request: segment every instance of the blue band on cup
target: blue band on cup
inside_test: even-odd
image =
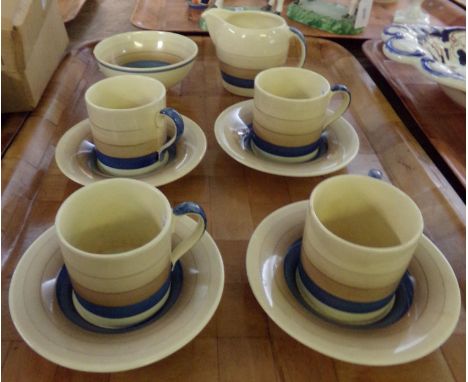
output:
[[[166,294],[171,284],[171,277],[169,276],[161,288],[148,298],[138,303],[130,305],[115,307],[109,307],[95,304],[88,301],[79,295],[76,291],[74,292],[80,304],[88,311],[96,315],[107,318],[124,318],[133,316],[147,311],[161,301]]]
[[[254,79],[245,79],[233,76],[222,71],[221,70],[221,74],[224,81],[229,84],[233,86],[240,87],[240,88],[253,89],[254,87]]]
[[[321,142],[320,138],[313,143],[309,145],[296,147],[292,147],[278,146],[270,143],[264,140],[257,135],[255,133],[252,128],[252,139],[256,146],[263,151],[264,151],[273,155],[285,157],[298,157],[306,155],[312,153],[320,147]]]
[[[298,266],[299,275],[303,284],[310,293],[321,302],[331,307],[344,312],[353,313],[370,313],[385,307],[390,302],[394,295],[393,293],[381,300],[370,302],[356,302],[340,298],[329,293],[321,288],[311,280],[307,274],[306,274],[301,261],[299,259]]]
[[[158,162],[159,158],[158,151],[144,156],[139,157],[127,158],[121,158],[109,156],[101,152],[95,147],[95,153],[96,157],[100,162],[106,166],[113,168],[120,169],[126,169],[128,170],[133,169],[137,169],[146,167]]]

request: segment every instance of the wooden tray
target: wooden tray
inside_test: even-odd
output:
[[[363,45],[363,50],[368,58],[387,81],[400,98],[427,138],[464,186],[466,187],[466,109],[458,105],[447,96],[441,89],[439,85],[422,74],[414,67],[396,62],[389,59],[382,52],[382,41],[376,40],[368,40]]]
[[[61,14],[65,24],[73,20],[77,16],[80,11],[86,0],[58,0],[58,4],[60,13]]]
[[[10,280],[18,260],[35,239],[53,224],[56,213],[63,200],[80,186],[62,175],[54,160],[54,151],[60,137],[72,126],[87,117],[83,95],[87,88],[102,77],[92,56],[92,44],[85,45],[66,57],[50,83],[37,109],[31,114],[2,159],[2,376],[4,382],[23,381],[147,381],[151,380],[206,381],[353,381],[363,378],[374,381],[402,380],[443,381],[465,381],[465,341],[464,308],[456,331],[442,347],[424,358],[401,367],[364,367],[334,360],[305,347],[282,332],[266,315],[256,301],[248,284],[245,267],[245,255],[248,243],[254,229],[266,215],[291,202],[307,199],[314,186],[324,178],[290,178],[264,174],[245,167],[230,158],[217,144],[213,130],[215,119],[226,107],[245,99],[227,93],[222,87],[214,46],[208,37],[195,37],[201,52],[191,72],[183,82],[169,91],[167,103],[195,121],[203,128],[208,140],[208,150],[202,163],[188,176],[161,188],[172,204],[186,200],[194,200],[204,206],[208,216],[208,229],[220,248],[225,266],[226,282],[221,304],[205,329],[189,344],[166,359],[136,370],[112,374],[91,374],[78,372],[59,367],[34,353],[21,338],[13,326],[8,309],[8,290]],[[355,128],[360,138],[360,151],[354,161],[340,173],[366,174],[370,168],[380,168],[387,179],[410,195],[421,208],[425,221],[425,232],[443,252],[455,271],[465,300],[465,207],[445,179],[406,129],[375,84],[352,55],[336,43],[319,39],[308,39],[309,57],[307,67],[319,72],[332,82],[347,84],[353,95],[352,105],[344,116]]]
[[[186,0],[136,0],[134,9],[130,20],[136,27],[144,29],[185,33],[202,33],[198,23],[201,11],[189,11]],[[392,23],[394,12],[407,6],[409,0],[401,0],[390,4],[386,4],[374,2],[369,24],[360,35],[341,35],[333,34],[312,28],[287,18],[286,13],[287,6],[292,0],[285,0],[283,14],[289,25],[300,29],[306,36],[361,39],[379,39],[384,26]],[[423,3],[423,7],[432,17],[432,24],[437,25],[465,25],[466,14],[464,10],[447,0],[427,0]],[[225,0],[225,6],[254,6],[261,7],[267,3],[263,0]]]

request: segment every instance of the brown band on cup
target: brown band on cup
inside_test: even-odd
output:
[[[248,69],[238,68],[228,64],[221,62],[220,63],[220,70],[225,73],[234,77],[241,78],[239,79],[244,79],[253,80],[256,76],[258,73],[262,71],[262,69]]]
[[[159,290],[170,275],[171,264],[169,264],[163,272],[150,282],[138,288],[129,291],[116,293],[109,293],[94,291],[84,286],[77,282],[70,276],[73,288],[77,294],[86,300],[97,305],[112,307],[131,305],[142,301],[148,298]]]
[[[328,293],[340,298],[350,301],[359,302],[371,302],[380,300],[388,296],[395,291],[399,282],[393,284],[385,287],[372,289],[351,287],[340,283],[330,278],[313,265],[311,261],[306,257],[301,249],[301,255],[300,257],[304,270],[308,276],[315,284]]]
[[[253,123],[253,128],[256,135],[262,139],[270,143],[278,146],[289,147],[299,147],[308,145],[314,143],[321,136],[315,132],[311,134],[299,135],[290,135],[273,132],[262,125],[254,118]],[[288,120],[283,122],[287,125]]]
[[[154,139],[144,143],[136,145],[114,145],[105,143],[93,137],[93,141],[97,149],[104,154],[108,156],[120,158],[134,158],[143,156],[151,154],[155,152],[159,149],[158,140]]]

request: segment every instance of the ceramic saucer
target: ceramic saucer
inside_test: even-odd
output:
[[[55,156],[57,164],[63,174],[72,180],[82,185],[86,185],[112,176],[104,173],[97,167],[89,121],[90,120],[86,119],[69,129],[61,138],[57,145]],[[201,129],[195,122],[184,116],[183,117],[185,128],[184,133],[177,145],[175,157],[170,160],[167,164],[151,172],[141,175],[132,176],[134,178],[144,181],[154,186],[160,186],[174,181],[184,176],[194,169],[201,161],[206,151],[207,145],[206,137]]]
[[[208,233],[182,258],[181,263],[184,272],[182,289],[174,305],[163,315],[153,322],[138,329],[126,333],[112,334],[93,333],[78,326],[67,318],[59,307],[56,297],[56,280],[63,265],[55,229],[54,226],[40,236],[23,255],[15,271],[11,282],[9,294],[9,306],[12,319],[18,331],[27,344],[43,357],[62,366],[78,370],[93,372],[116,372],[140,367],[157,361],[175,352],[192,340],[205,326],[213,315],[220,301],[224,283],[224,273],[221,255],[214,241]],[[187,216],[179,220],[175,228],[175,243],[191,233],[196,223]]]
[[[383,328],[353,329],[326,322],[305,309],[292,294],[285,281],[283,269],[284,259],[291,244],[302,236],[306,210],[309,201],[302,201],[284,207],[274,212],[262,221],[253,234],[248,247],[246,261],[248,280],[255,296],[262,307],[272,320],[288,334],[306,346],[333,358],[353,363],[374,366],[400,364],[420,358],[437,349],[452,333],[457,323],[460,312],[460,294],[458,284],[453,271],[443,255],[427,237],[423,236],[408,270],[413,279],[414,289],[413,303],[407,313],[396,322]]]
[[[248,132],[248,125],[252,123],[252,115],[253,99],[230,106],[219,115],[215,123],[215,134],[218,143],[227,154],[237,161],[246,166],[265,173],[294,177],[304,177],[325,175],[336,171],[348,165],[357,154],[359,149],[359,139],[353,127],[342,117],[330,125],[327,130],[328,150],[317,159],[302,163],[286,163],[274,162],[256,154],[249,148],[242,144],[243,138]]]

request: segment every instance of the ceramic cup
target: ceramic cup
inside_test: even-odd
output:
[[[174,109],[166,107],[166,90],[163,84],[155,79],[138,75],[123,75],[108,78],[100,81],[91,86],[85,93],[86,104],[96,151],[97,162],[99,169],[112,175],[121,176],[128,176],[137,175],[151,171],[168,161],[168,150],[174,146],[183,133],[184,125],[182,117]]]
[[[366,176],[352,175],[339,175],[323,181],[312,191],[306,217],[301,252],[301,259],[297,274],[298,288],[309,305],[322,316],[336,322],[352,325],[363,325],[375,322],[382,318],[391,310],[395,298],[394,293],[407,269],[423,231],[423,218],[416,204],[405,194],[397,188],[383,181]]]
[[[300,68],[280,67],[266,70],[257,75],[255,82],[253,117],[253,146],[254,150],[273,160],[284,162],[303,162],[314,158],[317,154],[319,149],[320,137],[325,128],[341,116],[346,110],[350,104],[351,96],[345,85],[338,84],[331,86],[327,80],[319,74],[309,70]],[[334,112],[328,110],[332,97],[338,94],[342,96],[342,101]]]
[[[84,187],[70,195],[61,206],[56,216],[55,225],[64,262],[70,277],[73,289],[73,302],[77,311],[84,319],[97,326],[109,328],[121,328],[137,324],[154,315],[164,304],[170,293],[170,279],[171,267],[191,248],[195,245],[204,233],[206,225],[206,217],[201,207],[191,202],[183,203],[172,209],[167,199],[161,191],[141,181],[131,179],[118,178],[101,181]],[[178,216],[195,213],[198,223],[192,234],[172,249],[172,235]]]

